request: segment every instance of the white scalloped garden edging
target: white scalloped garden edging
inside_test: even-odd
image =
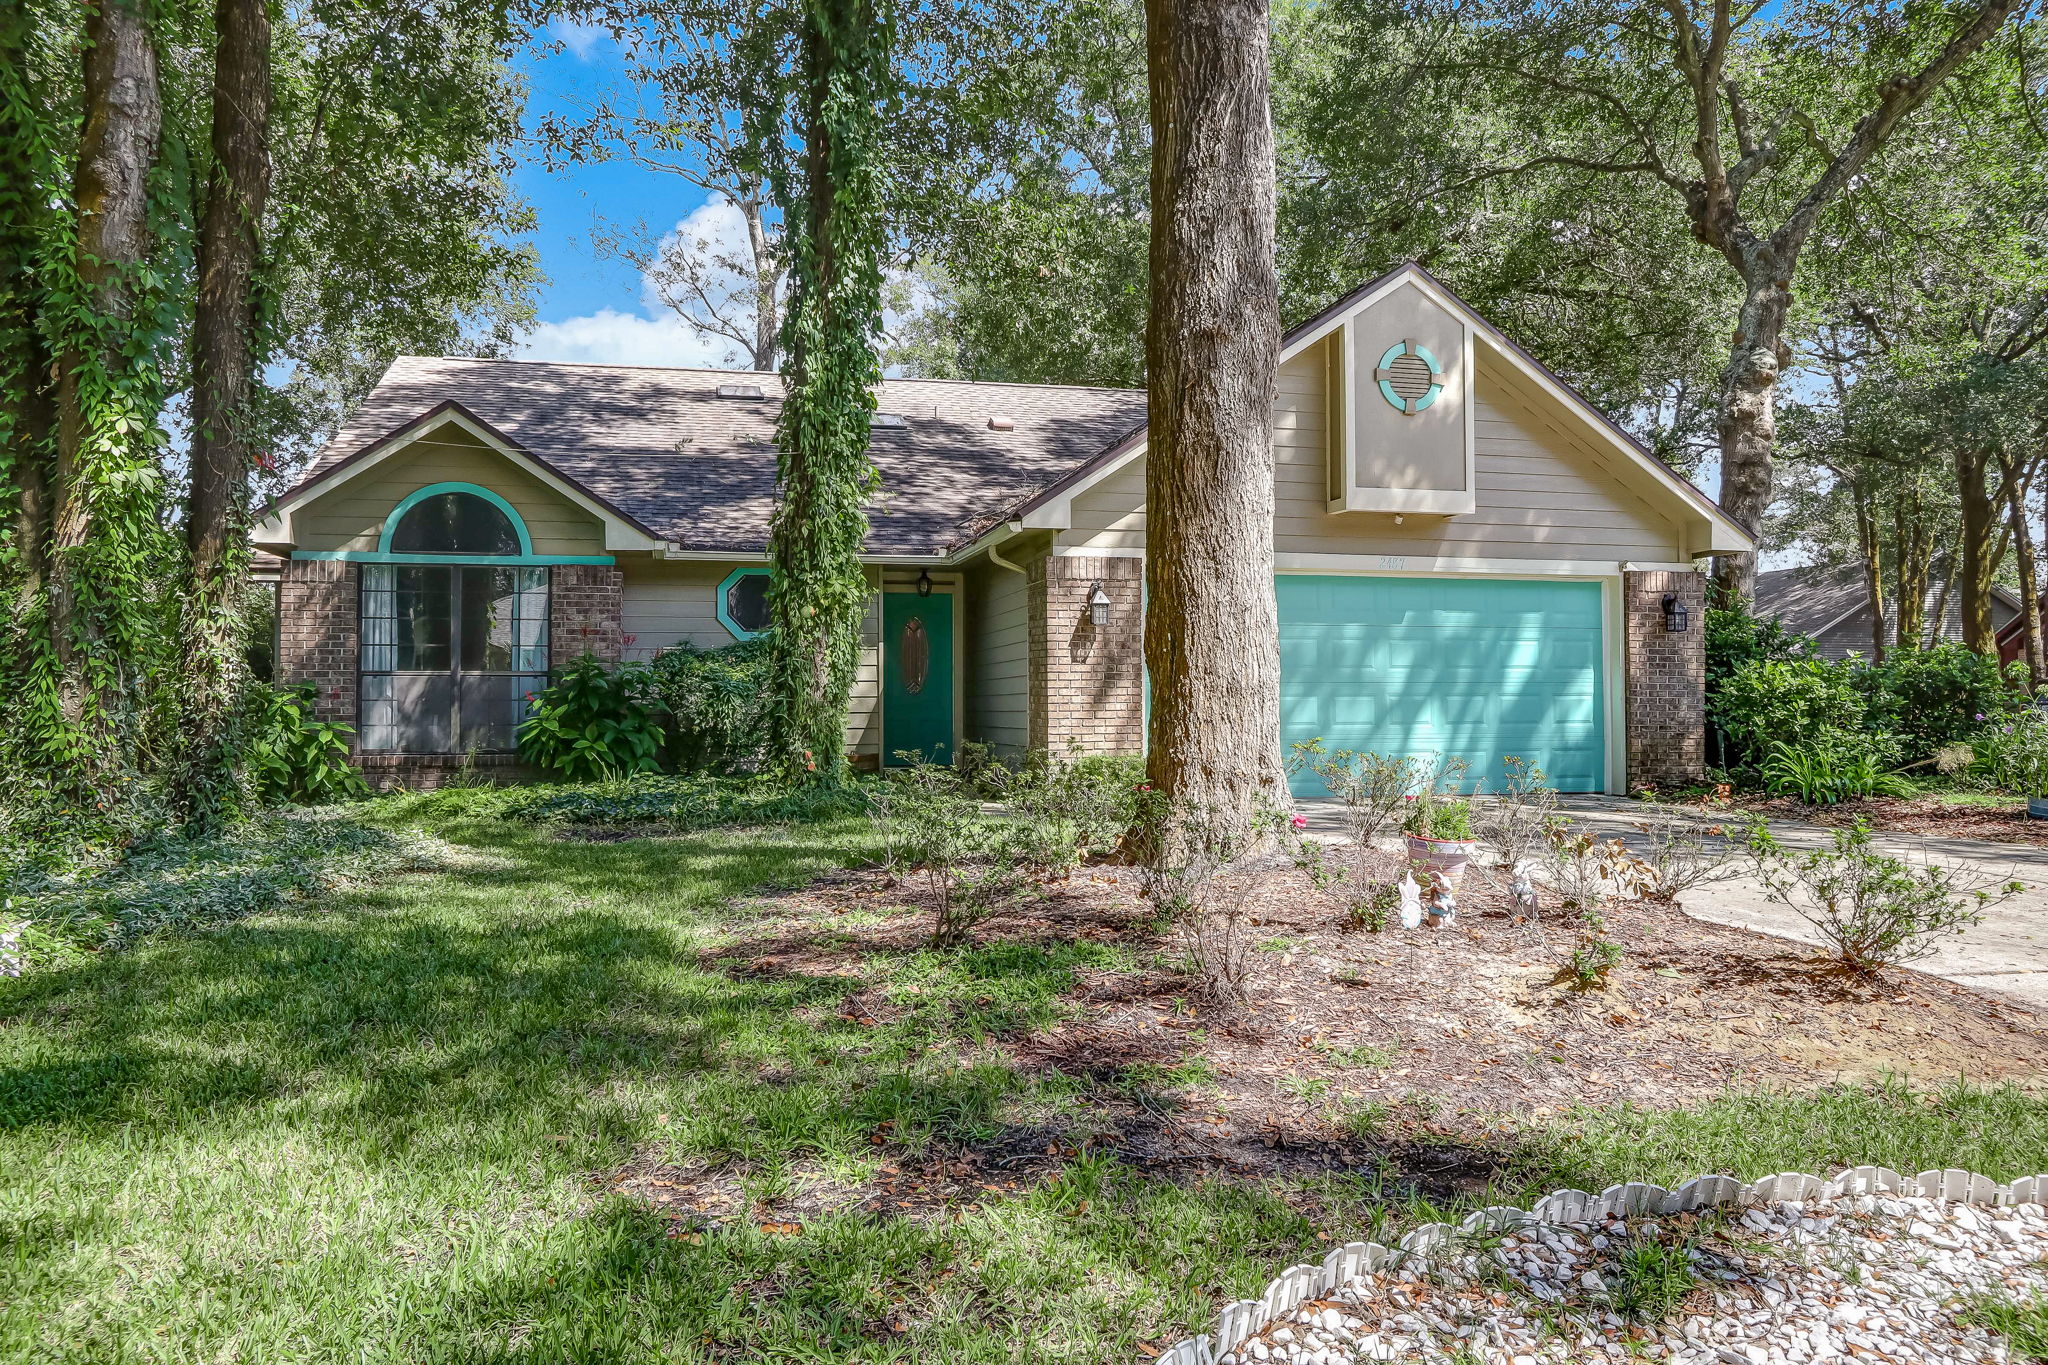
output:
[[[1157,1357],[1153,1365],[1209,1365],[1310,1299],[1329,1295],[1356,1277],[1422,1255],[1456,1234],[1477,1231],[1506,1231],[1525,1226],[1587,1224],[1612,1216],[1658,1216],[1711,1207],[1740,1206],[1848,1196],[1889,1194],[1992,1206],[2048,1204],[2048,1173],[2003,1184],[1964,1170],[1929,1171],[1910,1177],[1888,1168],[1861,1166],[1826,1180],[1804,1173],[1783,1173],[1750,1184],[1720,1175],[1701,1176],[1671,1191],[1647,1182],[1613,1186],[1597,1195],[1572,1188],[1538,1199],[1531,1210],[1494,1206],[1471,1214],[1459,1224],[1433,1223],[1416,1228],[1392,1248],[1373,1242],[1350,1242],[1333,1250],[1320,1265],[1291,1266],[1272,1281],[1260,1298],[1234,1302],[1223,1309],[1214,1332],[1184,1340]]]

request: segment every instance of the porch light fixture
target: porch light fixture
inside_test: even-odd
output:
[[[918,597],[927,598],[931,596],[934,588],[934,582],[927,570],[922,570],[915,584]]]
[[[1101,581],[1097,580],[1092,584],[1087,600],[1091,623],[1098,628],[1108,625],[1111,600]]]
[[[1662,599],[1662,610],[1665,621],[1665,628],[1668,633],[1683,633],[1688,629],[1689,617],[1688,608],[1681,602],[1676,594],[1665,594]]]

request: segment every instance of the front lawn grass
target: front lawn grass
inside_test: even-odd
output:
[[[796,884],[868,856],[871,833],[859,818],[593,844],[474,813],[448,798],[378,805],[388,821],[432,810],[438,834],[479,854],[461,871],[409,877],[0,985],[0,1361],[85,1362],[1112,1361],[1208,1326],[1219,1303],[1258,1292],[1276,1271],[1347,1239],[1432,1216],[1400,1168],[1297,1180],[1172,1179],[1077,1138],[1057,1173],[942,1210],[921,1204],[695,1226],[675,1210],[616,1193],[611,1175],[632,1164],[729,1169],[753,1197],[781,1201],[811,1185],[879,1186],[895,1167],[1020,1131],[1087,1132],[1088,1082],[1015,1070],[987,1040],[1056,1021],[1076,972],[1119,948],[993,944],[962,954],[871,957],[864,979],[773,973],[715,959],[719,942],[746,940],[753,891]],[[1843,1090],[1812,1097],[1742,1096],[1689,1112],[1599,1111],[1482,1140],[1509,1155],[1501,1189],[1465,1202],[1727,1168],[1745,1176],[1871,1159],[1907,1166],[1968,1166],[2003,1179],[2048,1168],[2048,1103],[2016,1091]],[[1200,1075],[1144,1075],[1129,1084],[1200,1087]],[[856,995],[890,1002],[872,1015],[841,1008]]]

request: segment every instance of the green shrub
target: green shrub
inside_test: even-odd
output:
[[[1744,602],[1731,607],[1710,606],[1705,613],[1704,633],[1706,690],[1710,697],[1719,691],[1721,684],[1745,666],[1758,663],[1796,661],[1810,656],[1814,647],[1811,638],[1790,632],[1779,621],[1755,616]]]
[[[1772,745],[1762,771],[1765,789],[1775,795],[1790,795],[1809,805],[1826,805],[1874,796],[1911,797],[1916,789],[1905,778],[1884,768],[1869,750],[1856,748],[1854,742],[1830,738],[1809,747],[1796,747],[1782,742]]]
[[[573,781],[589,781],[658,770],[662,732],[645,700],[645,665],[625,663],[609,669],[587,652],[563,671],[560,677],[533,697],[530,715],[517,732],[521,758]]]
[[[1868,699],[1855,676],[1861,664],[1802,659],[1753,661],[1742,665],[1725,678],[1709,704],[1711,716],[1731,742],[1734,767],[1759,768],[1777,743],[1804,750],[1865,747],[1887,767],[1897,752],[1897,740],[1885,732],[1873,733],[1868,724]]]
[[[1145,785],[1143,759],[1133,755],[1074,755],[1055,761],[1042,751],[1034,751],[999,794],[1020,817],[1072,827],[1080,856],[1108,854],[1116,849],[1125,835],[1138,823]],[[988,790],[992,773],[985,768],[975,782],[979,790]]]
[[[1978,736],[1973,747],[1999,788],[2014,795],[2030,798],[2048,797],[2048,716],[2038,711],[2030,711],[2003,724],[1989,727]]]
[[[1902,759],[1916,762],[1934,755],[1944,746],[1966,741],[1987,724],[2006,724],[2031,705],[2024,663],[2002,666],[1994,658],[1949,641],[1930,648],[1907,648],[1891,650],[1882,664],[1857,666],[1851,676],[1867,695],[1866,726],[1895,733],[1902,739]]]
[[[1912,863],[1878,849],[1867,824],[1859,819],[1850,827],[1831,831],[1831,846],[1815,849],[1785,849],[1761,819],[1751,825],[1746,842],[1767,898],[1795,912],[1812,925],[1840,963],[1853,972],[1872,973],[1929,956],[1947,939],[1977,924],[1984,908],[2025,889],[2023,882],[1999,882],[1991,873],[1969,864]]]
[[[368,785],[349,761],[349,725],[315,719],[312,711],[317,689],[308,682],[294,686],[252,688],[250,703],[250,738],[245,760],[253,795],[264,804],[329,804],[368,795]]]
[[[965,946],[973,926],[995,911],[1035,894],[1044,879],[1065,874],[1077,862],[1081,836],[1071,821],[1037,812],[1008,818],[987,813],[977,787],[952,767],[920,762],[891,772],[871,793],[871,806],[890,870],[901,879],[921,882],[932,898],[934,913],[932,947],[945,950]]]
[[[672,755],[679,770],[723,773],[748,772],[757,769],[766,746],[770,688],[768,672],[769,642],[764,636],[713,649],[701,649],[686,643],[660,654],[646,670],[645,681],[649,694],[670,717],[672,725]]]

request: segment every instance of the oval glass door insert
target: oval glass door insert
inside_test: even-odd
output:
[[[904,625],[899,640],[899,675],[907,693],[920,694],[928,678],[930,659],[930,642],[923,621],[914,615]]]

